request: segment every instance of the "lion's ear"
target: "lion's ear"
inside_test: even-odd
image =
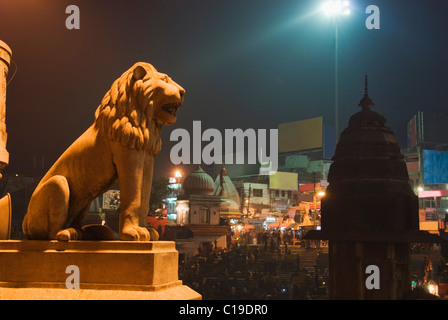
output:
[[[134,68],[133,73],[133,77],[135,80],[135,81],[143,79],[147,72],[144,67],[138,65]]]

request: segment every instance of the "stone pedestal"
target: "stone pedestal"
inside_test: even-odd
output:
[[[329,296],[335,300],[352,300],[356,299],[369,300],[401,300],[406,298],[406,294],[409,293],[410,275],[410,260],[409,245],[405,243],[367,242],[343,241],[331,241],[329,247],[330,277],[329,281],[331,285],[329,289]],[[378,287],[374,289],[366,287],[367,267],[372,265],[377,266],[381,272],[378,278]],[[339,268],[340,264],[345,267]]]
[[[170,241],[133,242],[129,241],[73,241],[67,242],[30,240],[26,241],[8,240],[0,242],[0,299],[113,299],[180,300],[201,299],[201,295],[186,286],[182,285],[182,281],[178,279],[178,253],[175,249],[175,243]],[[68,289],[65,281],[72,283],[73,271],[66,271],[68,266],[76,266],[79,271],[79,289]]]

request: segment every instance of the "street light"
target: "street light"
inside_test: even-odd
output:
[[[339,129],[338,126],[339,122],[338,115],[338,21],[339,17],[346,16],[350,14],[350,5],[349,1],[331,0],[323,3],[321,7],[321,11],[328,17],[333,19],[335,23],[335,148],[338,141],[338,133]]]
[[[328,1],[323,4],[321,8],[322,11],[329,17],[335,16],[346,15],[350,14],[350,12],[349,5],[350,7],[349,1],[338,1],[332,0],[334,1]]]
[[[177,185],[176,190],[177,188],[177,198],[179,197],[181,185],[181,181],[180,181],[182,177],[182,175],[180,171],[178,170],[176,170],[174,174],[174,177]]]

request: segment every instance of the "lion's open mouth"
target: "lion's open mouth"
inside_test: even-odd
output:
[[[173,103],[169,104],[166,104],[162,106],[162,109],[166,112],[174,116],[176,115],[178,109],[181,105],[181,103]]]

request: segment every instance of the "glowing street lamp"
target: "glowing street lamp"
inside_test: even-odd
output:
[[[324,13],[326,15],[329,17],[344,15],[348,15],[350,14],[350,10],[349,5],[350,7],[349,1],[338,1],[332,0],[334,1],[328,1],[324,3],[321,7],[321,9]]]
[[[350,5],[349,1],[343,0],[345,1],[335,0],[330,0],[322,4],[321,10],[327,17],[332,18],[335,22],[335,143],[337,144],[338,140],[338,136],[339,130],[338,126],[339,122],[338,111],[338,23],[339,17],[346,16],[350,14]]]
[[[174,174],[174,178],[172,178],[175,183],[176,183],[177,197],[178,198],[180,193],[181,183],[182,174],[181,173],[179,170],[176,170]]]

